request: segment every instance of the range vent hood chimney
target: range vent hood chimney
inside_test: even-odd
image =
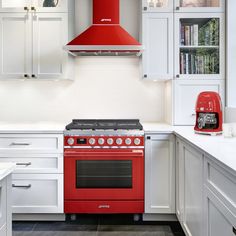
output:
[[[119,0],[93,0],[93,25],[86,30],[66,45],[64,48],[66,50],[70,53],[75,56],[103,55],[141,55],[142,45],[125,30],[120,26],[120,21]]]

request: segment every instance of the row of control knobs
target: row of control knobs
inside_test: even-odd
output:
[[[122,138],[118,138],[114,139],[113,138],[109,138],[106,140],[103,138],[99,138],[97,141],[98,144],[101,145],[111,145],[115,144],[120,146],[121,145],[126,145],[128,146],[132,144],[132,140],[130,138],[126,138],[124,141],[124,143]],[[136,145],[137,146],[141,144],[141,139],[139,138],[135,138],[133,142],[135,146]],[[96,144],[96,139],[94,138],[90,138],[88,141],[91,146],[92,146]],[[69,138],[67,141],[67,142],[69,145],[73,145],[74,144],[74,140],[73,138]]]

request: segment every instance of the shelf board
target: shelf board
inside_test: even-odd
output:
[[[201,46],[187,45],[183,45],[179,46],[180,48],[181,49],[219,49],[219,46]]]

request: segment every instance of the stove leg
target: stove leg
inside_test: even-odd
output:
[[[71,222],[72,221],[76,221],[76,214],[71,214],[70,217]]]
[[[141,220],[141,215],[139,214],[134,214],[133,216],[133,220],[136,222],[140,220]]]

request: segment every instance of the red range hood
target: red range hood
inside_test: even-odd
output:
[[[142,45],[125,30],[120,26],[119,0],[93,0],[93,25],[86,30],[66,45],[64,48],[66,50],[70,53],[75,56],[82,55],[86,56],[91,55],[141,55]]]

